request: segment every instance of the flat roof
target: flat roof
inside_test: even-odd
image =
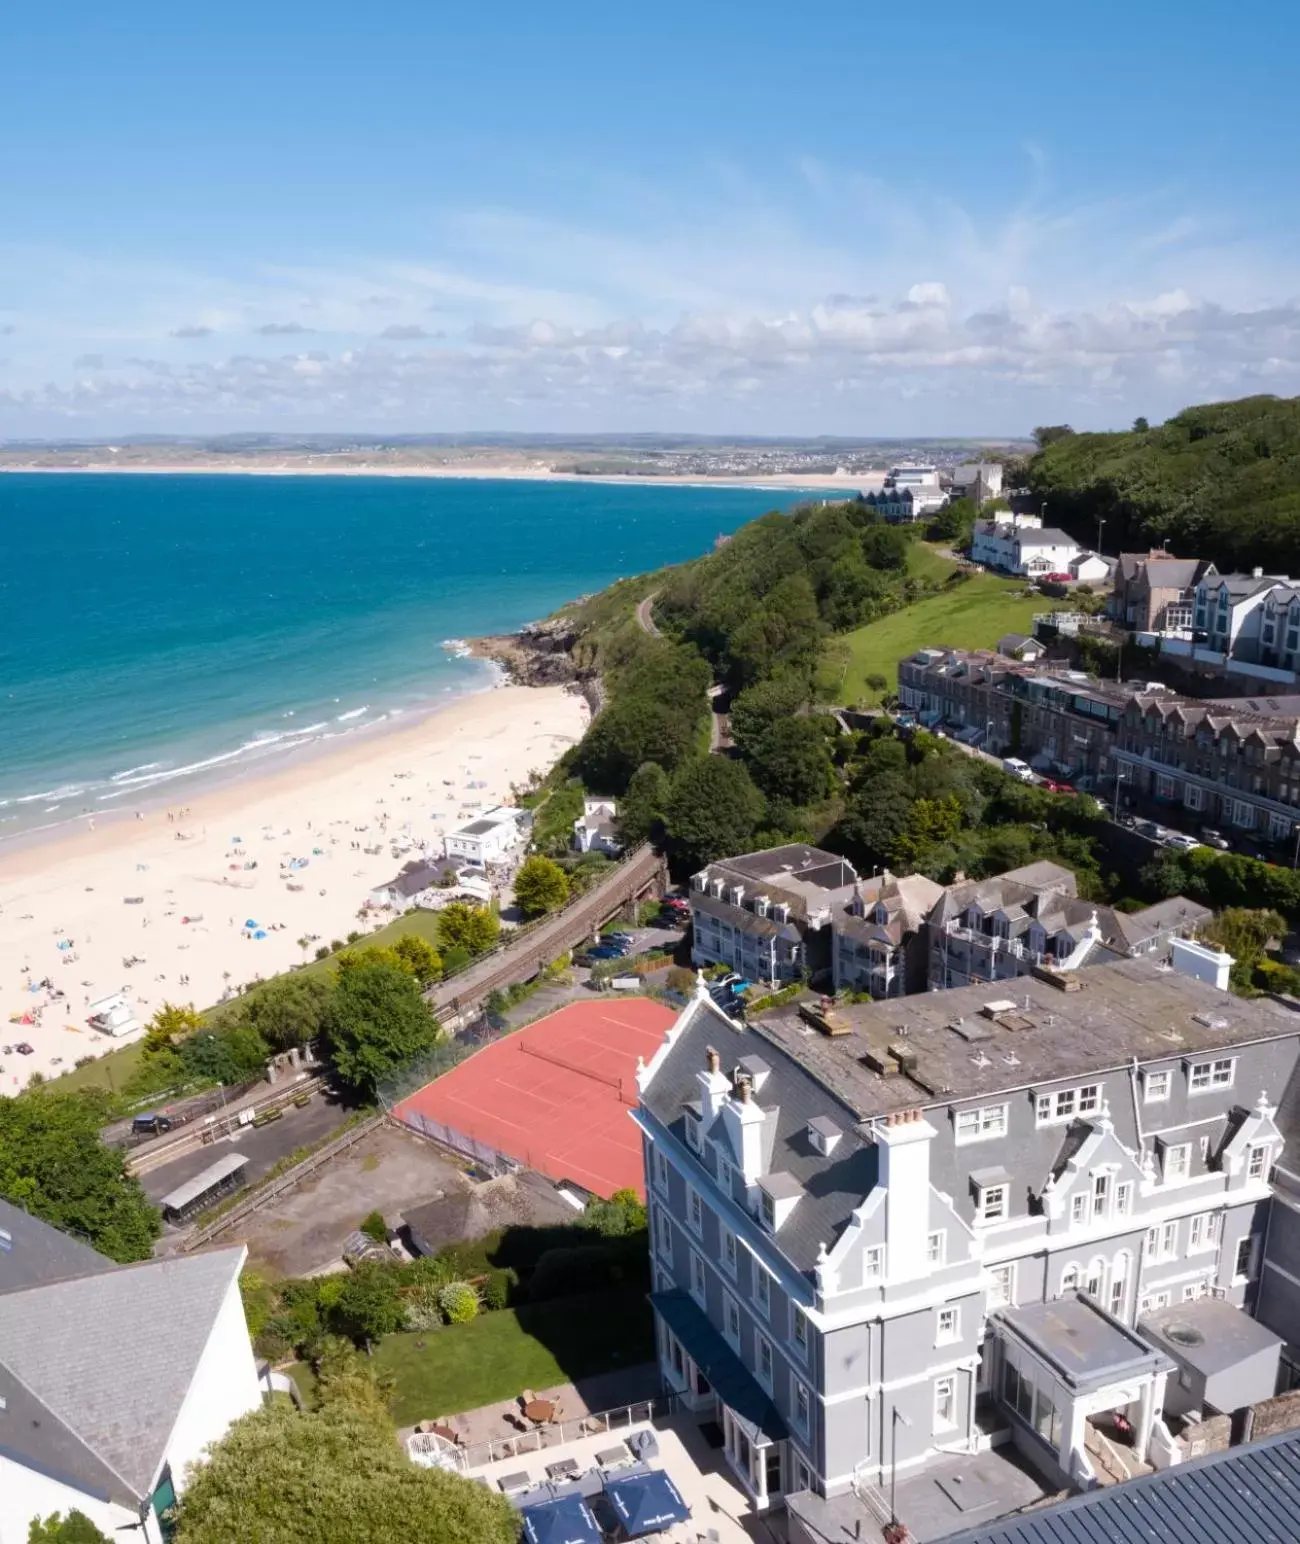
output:
[[[181,1210],[202,1195],[206,1190],[230,1176],[239,1172],[248,1164],[248,1158],[238,1153],[228,1153],[162,1199],[160,1205],[163,1210]]]
[[[1206,1297],[1192,1302],[1178,1304],[1141,1316],[1138,1326],[1139,1331],[1175,1358],[1207,1376],[1212,1376],[1262,1352],[1279,1349],[1283,1340],[1241,1309],[1224,1300]]]
[[[1110,1317],[1083,1296],[1068,1295],[1060,1299],[1000,1310],[994,1316],[1026,1343],[1072,1385],[1095,1385],[1130,1373],[1144,1365],[1167,1365],[1163,1353]]]
[[[847,1031],[830,1038],[811,1026],[791,1007],[772,1010],[749,1021],[756,1034],[781,1048],[862,1119],[927,1102],[946,1102],[1099,1072],[1116,1067],[1226,1050],[1253,1042],[1300,1035],[1300,1015],[1265,999],[1243,999],[1144,959],[1121,959],[1063,977],[1067,990],[1032,976],[869,1003],[836,1005],[835,1014]],[[906,1071],[875,1072],[866,1057],[878,1065],[897,1066],[889,1046],[905,1051]],[[1015,1007],[990,1018],[984,1008],[1002,999]]]

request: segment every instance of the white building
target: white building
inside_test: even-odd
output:
[[[1248,574],[1206,574],[1195,588],[1193,622],[1194,634],[1211,649],[1232,657],[1255,662],[1263,646],[1271,655],[1279,652],[1273,625],[1269,625],[1265,641],[1265,620],[1275,624],[1279,601],[1287,602],[1290,580],[1283,576],[1265,576],[1259,567]],[[1274,602],[1266,610],[1266,601]]]
[[[958,465],[951,474],[951,494],[954,499],[969,498],[978,507],[1002,494],[1003,486],[1003,467],[998,463],[969,463]]]
[[[867,495],[864,501],[886,520],[895,523],[913,523],[927,517],[947,502],[948,493],[941,485],[938,469],[931,465],[902,464],[891,469],[880,489]]]
[[[126,993],[115,993],[90,1004],[88,1022],[91,1030],[114,1037],[123,1037],[140,1029],[140,1023]]]
[[[1069,565],[1068,570],[1074,583],[1094,585],[1109,583],[1117,566],[1116,560],[1107,558],[1091,551],[1083,551]]]
[[[237,1418],[259,1407],[262,1396],[237,1282],[247,1251],[241,1246],[122,1267],[6,1202],[0,1201],[0,1544],[25,1544],[32,1521],[77,1509],[112,1539],[130,1532],[150,1544],[163,1541],[160,1518],[184,1491],[192,1467]]]
[[[1039,517],[998,512],[993,518],[978,522],[973,535],[970,554],[972,561],[991,568],[1028,577],[1040,577],[1053,573],[1072,574],[1071,565],[1085,555],[1073,538],[1059,528],[1043,528]]]
[[[531,812],[507,806],[496,806],[457,830],[448,833],[444,839],[444,847],[447,858],[481,868],[504,861],[508,855],[525,842],[532,825]]]
[[[617,828],[617,802],[610,798],[587,796],[584,800],[584,811],[582,816],[574,822],[574,847],[581,852],[601,852],[612,856],[621,851],[622,847]]]
[[[370,893],[369,902],[372,907],[390,909],[399,914],[416,908],[435,909],[445,894],[438,886],[442,869],[423,860],[416,860],[406,864],[395,877],[374,888]]]

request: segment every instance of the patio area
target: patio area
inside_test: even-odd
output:
[[[588,1434],[577,1433],[564,1440],[468,1466],[464,1472],[522,1505],[544,1493],[539,1487],[580,1485],[584,1492],[602,1489],[606,1475],[614,1481],[645,1468],[666,1473],[690,1510],[690,1520],[646,1537],[676,1544],[750,1544],[756,1539],[769,1542],[785,1539],[779,1521],[768,1522],[752,1512],[748,1498],[727,1467],[721,1450],[709,1446],[694,1416],[684,1413],[640,1419],[613,1431],[604,1429]],[[654,1449],[639,1463],[647,1434]]]

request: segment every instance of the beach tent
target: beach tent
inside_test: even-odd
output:
[[[591,1512],[580,1495],[565,1495],[550,1500],[525,1507],[522,1512],[525,1539],[531,1544],[601,1544],[601,1533]]]
[[[690,1518],[690,1510],[670,1478],[663,1471],[653,1470],[648,1473],[606,1482],[605,1492],[627,1536],[633,1538],[665,1529]]]
[[[244,927],[251,930],[258,928],[258,923],[253,919],[246,919]]]
[[[267,936],[265,931],[258,929],[253,934],[253,938],[258,940],[263,939]]]

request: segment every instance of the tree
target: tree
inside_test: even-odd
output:
[[[968,544],[972,536],[974,524],[980,513],[971,498],[961,498],[952,500],[934,513],[926,534],[929,539],[962,546]]]
[[[673,778],[665,823],[672,847],[693,870],[726,855],[742,853],[763,815],[763,799],[742,764],[722,757],[700,757],[682,767]]]
[[[809,698],[808,684],[796,676],[783,676],[759,682],[736,695],[729,712],[730,731],[734,742],[743,754],[750,755],[775,724],[796,714]]]
[[[553,859],[535,854],[526,859],[517,871],[514,882],[514,895],[523,915],[530,918],[558,910],[569,898],[569,880],[564,870]]]
[[[438,938],[444,950],[463,949],[472,957],[480,955],[496,945],[500,931],[499,919],[488,909],[465,901],[455,901],[443,908],[438,915]]]
[[[30,1523],[28,1534],[28,1544],[110,1544],[108,1537],[101,1532],[85,1514],[74,1509],[65,1514],[54,1514],[42,1521],[35,1519]]]
[[[381,1244],[388,1244],[388,1226],[381,1210],[376,1209],[371,1211],[361,1222],[359,1230],[368,1237]]]
[[[1068,425],[1036,427],[1033,431],[1033,437],[1040,450],[1058,441],[1074,435],[1075,431]]]
[[[823,723],[817,716],[783,718],[771,726],[752,750],[748,762],[754,781],[769,799],[780,800],[796,806],[813,803],[826,797],[830,789],[831,762]]]
[[[207,1026],[204,1017],[190,1004],[184,1006],[164,1001],[155,1012],[148,1026],[143,1042],[144,1051],[164,1050],[177,1045],[189,1035]]]
[[[307,974],[295,972],[276,976],[242,999],[236,1012],[252,1025],[271,1048],[281,1050],[307,1045],[320,1034],[333,986],[328,974]]]
[[[14,1098],[0,1099],[0,1196],[56,1227],[86,1241],[112,1259],[123,1262],[148,1258],[160,1229],[159,1213],[150,1203],[138,1181],[127,1173],[125,1152],[102,1145],[99,1132],[113,1114],[108,1094],[97,1090],[59,1091],[40,1085]]]
[[[627,846],[643,840],[661,840],[663,821],[669,795],[670,782],[668,774],[661,765],[654,761],[643,763],[633,775],[618,808],[617,822],[621,839]]]
[[[1144,434],[1148,433],[1150,428],[1149,422],[1145,416],[1138,416],[1133,423],[1133,432]]]
[[[611,1237],[644,1232],[647,1226],[647,1209],[633,1189],[620,1189],[607,1200],[596,1198],[589,1200],[581,1219],[582,1225],[603,1235]]]
[[[427,986],[440,979],[443,971],[443,962],[438,952],[430,942],[416,934],[408,933],[400,936],[392,946],[392,951],[397,960],[417,981],[422,986]]]
[[[1229,907],[1218,913],[1200,930],[1203,940],[1232,955],[1234,960],[1230,976],[1232,989],[1242,995],[1251,995],[1255,971],[1263,961],[1270,941],[1286,933],[1286,923],[1278,913],[1270,910],[1239,907]]]
[[[361,1097],[372,1098],[378,1085],[436,1043],[439,1026],[414,979],[401,967],[386,960],[362,960],[341,971],[329,1004],[322,1035],[328,1055],[339,1079]]]
[[[328,1402],[320,1412],[301,1414],[284,1405],[267,1406],[240,1419],[193,1470],[179,1507],[176,1544],[227,1544],[236,1539],[256,1540],[258,1544],[419,1544],[516,1544],[519,1518],[506,1499],[458,1475],[414,1466],[403,1453],[386,1418],[344,1400]]]
[[[186,1077],[191,1080],[230,1084],[239,1083],[262,1072],[270,1055],[270,1048],[253,1023],[238,1019],[214,1029],[201,1029],[180,1044],[179,1057]]]
[[[394,1266],[375,1261],[366,1261],[357,1266],[347,1278],[331,1316],[336,1325],[358,1344],[368,1346],[374,1341],[403,1327],[404,1315],[398,1274]]]

